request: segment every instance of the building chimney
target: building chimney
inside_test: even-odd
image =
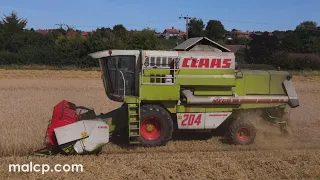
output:
[[[172,26],[172,29],[174,29],[174,26]]]

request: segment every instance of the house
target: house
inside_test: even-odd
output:
[[[55,31],[55,29],[40,29],[35,31],[43,35],[50,33]]]
[[[86,37],[90,36],[88,35],[92,35],[96,32],[95,31],[87,32],[75,31],[71,30],[73,31],[68,31],[66,34],[66,36],[71,37],[77,36],[77,35],[81,34],[81,36]],[[55,29],[40,29],[35,31],[43,35],[53,32],[58,31]]]
[[[74,37],[78,35],[79,33],[76,31],[68,31],[66,34],[67,37]]]
[[[180,30],[176,29],[173,27],[170,29],[165,29],[162,34],[163,34],[163,36],[167,39],[169,39],[171,37],[178,37],[180,38],[186,35],[186,33]]]
[[[173,50],[180,51],[205,51],[224,52],[231,52],[231,50],[206,37],[193,37],[195,38],[190,38],[185,41],[174,48]]]
[[[87,37],[94,34],[96,32],[92,31],[90,32],[83,32],[80,34],[84,37]]]
[[[236,39],[245,38],[247,39],[250,38],[255,35],[260,35],[260,33],[254,32],[250,32],[248,31],[244,32],[240,30],[234,29],[233,30],[227,33],[226,36],[228,40],[232,40]]]

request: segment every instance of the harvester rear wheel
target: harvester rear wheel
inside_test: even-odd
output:
[[[242,145],[248,145],[253,143],[255,139],[256,135],[256,130],[253,124],[240,118],[232,122],[229,129],[229,137],[233,144]]]
[[[141,107],[140,133],[140,141],[141,145],[150,147],[166,145],[169,140],[171,139],[173,130],[173,122],[171,117],[169,113],[163,108],[159,106],[155,105],[145,105]]]

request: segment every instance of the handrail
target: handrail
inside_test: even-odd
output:
[[[126,94],[125,93],[125,80],[123,72],[120,70],[118,71],[121,73],[123,80],[123,82],[124,86],[123,84],[124,88],[123,86],[124,90],[124,94],[123,97],[124,99]]]

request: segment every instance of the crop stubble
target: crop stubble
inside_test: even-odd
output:
[[[39,178],[41,174],[34,173],[20,174],[8,173],[8,163],[26,163],[30,161],[37,163],[61,164],[66,163],[83,163],[86,173],[49,173],[43,176],[50,179],[58,177],[63,178],[74,178],[81,177],[87,179],[93,176],[103,179],[122,179],[128,177],[135,179],[158,178],[188,179],[192,178],[199,179],[236,179],[240,178],[249,179],[294,179],[298,178],[315,179],[320,178],[320,142],[319,138],[320,132],[320,119],[318,115],[320,111],[318,104],[320,100],[320,85],[318,77],[310,78],[306,81],[301,77],[296,77],[294,83],[300,99],[301,107],[292,110],[290,114],[293,126],[293,135],[289,137],[281,137],[277,131],[271,127],[260,128],[258,136],[254,145],[243,147],[221,144],[219,136],[207,139],[202,137],[196,138],[192,137],[191,140],[174,140],[164,147],[151,148],[123,149],[114,144],[108,144],[103,150],[103,154],[99,156],[68,157],[56,156],[47,158],[29,157],[27,154],[42,147],[43,140],[52,111],[53,106],[63,99],[82,105],[93,107],[97,113],[109,111],[121,105],[107,99],[98,72],[66,71],[7,71],[1,70],[0,75],[0,133],[0,178]],[[195,133],[188,136],[196,136]]]

